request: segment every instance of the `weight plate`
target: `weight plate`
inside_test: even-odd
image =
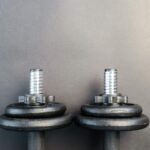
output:
[[[98,104],[100,105],[92,104],[87,104],[82,106],[81,108],[81,112],[85,115],[99,117],[133,117],[138,116],[142,113],[142,109],[141,106],[135,104],[127,103],[129,104],[113,105],[108,105],[100,104],[102,105]]]
[[[12,104],[7,106],[5,111],[5,115],[12,117],[27,118],[33,118],[37,117],[35,118],[46,117],[50,117],[54,116],[63,115],[66,110],[66,108],[64,104],[60,103],[54,103],[43,105],[45,104],[41,105],[34,105],[36,106],[31,105],[27,105],[23,103],[15,103],[17,104]]]
[[[122,118],[101,118],[85,116],[78,116],[77,119],[77,123],[82,126],[85,127],[92,129],[101,130],[124,131],[136,130],[144,128],[149,125],[149,120],[147,116],[143,115],[142,115],[138,117]]]
[[[53,118],[42,118],[30,119],[14,118],[8,117],[4,115],[0,117],[0,126],[5,129],[13,130],[24,131],[37,131],[48,130],[57,128],[65,126],[69,124],[70,122],[71,124],[72,116],[69,114],[65,114],[65,115]]]

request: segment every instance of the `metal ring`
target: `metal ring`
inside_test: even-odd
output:
[[[66,110],[66,108],[64,104],[60,103],[51,103],[43,105],[37,105],[33,106],[31,105],[27,105],[23,103],[18,103],[14,104],[8,105],[5,111],[5,115],[12,117],[30,118],[38,117],[36,118],[45,117],[49,117],[56,116],[64,114],[64,113]]]
[[[139,116],[141,117],[124,118],[100,118],[85,116],[78,116],[77,119],[77,123],[82,126],[85,127],[92,129],[99,130],[104,130],[121,131],[125,131],[136,130],[144,128],[149,125],[149,120],[147,116],[143,115]]]
[[[81,108],[81,112],[85,115],[87,115],[97,117],[132,117],[139,116],[142,112],[142,107],[138,105],[129,103],[127,104],[123,104],[117,105],[113,104],[113,105],[95,104],[91,104],[83,105]]]
[[[0,117],[0,126],[5,129],[13,130],[24,131],[37,131],[48,130],[58,128],[69,124],[70,123],[71,123],[72,116],[70,114],[66,114],[64,115],[59,117],[51,118],[40,118],[32,119],[15,118],[8,117],[4,115]]]

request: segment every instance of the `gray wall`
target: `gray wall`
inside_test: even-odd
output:
[[[98,94],[103,91],[103,68],[112,67],[118,68],[119,72],[119,91],[129,96],[131,102],[140,104],[144,108],[144,112],[150,116],[149,106],[150,107],[150,0],[1,0],[0,3],[0,113],[3,113],[5,108],[8,104],[16,102],[18,95],[23,95],[28,92],[29,80],[29,68],[43,68],[45,71],[45,92],[51,95],[56,95],[57,101],[64,102],[67,106],[69,111],[74,113],[78,112],[81,105],[90,101],[93,96]],[[98,134],[74,126],[68,128],[46,133],[47,150],[95,150],[99,149],[101,141]],[[149,150],[150,144],[150,130],[148,128],[140,131],[122,133],[121,150]],[[0,149],[4,150],[26,150],[26,133],[20,133],[5,131],[0,128]]]

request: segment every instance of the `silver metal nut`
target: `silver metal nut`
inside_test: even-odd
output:
[[[122,96],[121,94],[115,95],[117,96],[113,95],[108,95],[102,94],[104,95],[95,96],[94,103],[98,103],[109,104],[117,103],[120,104],[124,103],[128,103],[128,97],[126,96]]]
[[[55,101],[55,97],[53,96],[38,95],[27,95],[25,96],[19,96],[18,100],[20,104],[21,103],[30,104],[35,104],[39,103],[40,104],[44,104],[51,103]]]

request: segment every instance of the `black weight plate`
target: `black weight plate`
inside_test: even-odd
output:
[[[7,106],[5,111],[5,115],[12,117],[26,118],[45,117],[51,117],[60,115],[64,114],[64,113],[66,110],[66,108],[64,104],[60,103],[53,103],[46,105],[37,105],[33,106],[31,105],[27,105],[23,103],[15,103],[17,104],[12,104]]]
[[[38,131],[49,130],[65,126],[69,124],[70,122],[71,124],[72,116],[69,114],[65,114],[65,115],[53,118],[41,118],[31,119],[15,118],[8,117],[4,115],[0,117],[0,127],[4,128],[5,129],[11,130],[26,131]]]
[[[85,116],[78,116],[77,119],[77,123],[82,126],[85,127],[92,129],[99,130],[104,130],[121,131],[125,131],[136,130],[144,128],[149,125],[149,120],[147,116],[143,115],[142,115],[138,117],[122,118],[101,118]]]
[[[90,116],[101,117],[133,117],[138,116],[142,113],[142,109],[141,106],[134,104],[127,103],[129,104],[113,105],[108,105],[100,104],[102,105],[98,104],[100,105],[92,104],[87,104],[82,106],[81,109],[82,114]]]

